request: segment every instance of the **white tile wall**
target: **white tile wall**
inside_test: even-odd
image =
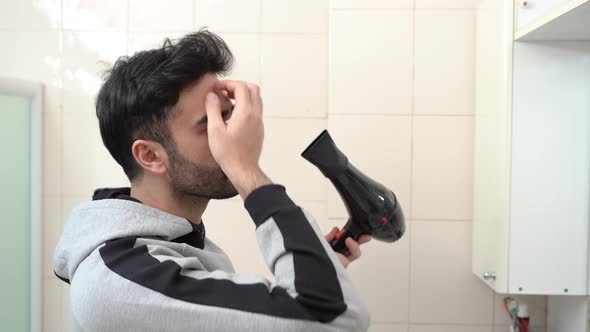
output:
[[[360,170],[396,191],[408,218],[408,234],[392,245],[373,241],[363,247],[363,257],[349,267],[352,278],[372,312],[372,332],[493,332],[507,331],[507,318],[501,311],[501,295],[495,295],[470,273],[474,37],[476,0],[172,0],[26,0],[0,2],[0,44],[11,46],[0,53],[0,75],[40,81],[46,85],[44,152],[44,326],[45,331],[67,331],[69,306],[67,286],[53,277],[50,256],[58,236],[72,208],[89,199],[94,187],[124,185],[128,182],[100,141],[93,104],[100,81],[101,60],[111,64],[117,57],[160,44],[165,36],[178,37],[205,25],[222,35],[236,55],[236,66],[230,77],[260,83],[265,103],[266,138],[260,164],[274,181],[284,184],[294,201],[311,212],[324,232],[345,222],[345,211],[334,189],[315,167],[300,157],[300,153],[323,129],[328,128],[338,144]],[[239,197],[225,201],[213,201],[204,216],[209,236],[227,251],[238,271],[272,277],[258,254],[252,225]],[[546,331],[546,297],[517,297],[531,306],[533,331]]]
[[[43,279],[43,309],[42,316],[43,323],[42,330],[45,332],[55,332],[64,331],[66,324],[64,320],[63,305],[64,299],[63,301],[64,296],[67,291],[67,286],[60,280],[54,277],[55,278]]]
[[[163,31],[190,30],[193,25],[193,0],[169,0],[165,1],[157,0],[129,0],[129,30],[134,31],[138,30],[143,31],[152,31],[154,30]],[[153,13],[161,13],[156,18]]]
[[[64,112],[63,129],[63,175],[63,195],[82,195],[89,198],[95,188],[109,186],[125,186],[129,184],[119,165],[114,161],[102,143],[98,126],[98,121],[93,113],[85,112]]]
[[[428,325],[419,325],[418,324],[410,326],[409,332],[492,332],[492,326],[465,325],[442,325],[438,324]]]
[[[95,172],[97,169],[95,166],[96,160],[95,156],[92,152],[100,145],[100,134],[98,128],[98,122],[93,114],[89,112],[64,112],[62,133],[63,137],[63,154],[62,158],[63,180],[63,191],[64,195],[81,195],[92,192],[93,188]]]
[[[410,257],[410,321],[415,323],[440,324],[483,325],[490,327],[493,323],[493,315],[494,295],[491,289],[482,283],[476,276],[471,273],[471,223],[465,222],[434,222],[412,221]]]
[[[508,325],[494,325],[493,332],[505,332],[510,331]],[[530,326],[529,329],[530,332],[546,332],[549,330],[545,327],[538,327]]]
[[[0,44],[9,46],[10,52],[6,51],[4,47],[2,52],[0,52],[0,72],[2,76],[22,79],[40,82],[44,84],[46,92],[45,109],[46,112],[58,112],[60,107],[62,94],[61,88],[62,84],[61,73],[61,69],[63,61],[61,55],[61,48],[62,38],[60,32],[56,30],[36,31],[6,31],[0,30]]]
[[[472,187],[473,177],[472,173],[473,155],[473,117],[418,116],[414,118],[413,128],[412,205],[412,217],[418,219],[470,220],[472,216]]]
[[[178,39],[192,31],[189,29],[184,31],[163,32],[159,32],[129,31],[127,39],[127,54],[132,55],[137,52],[148,49],[156,48],[161,46],[166,38],[173,40]]]
[[[329,0],[262,0],[261,31],[266,32],[315,33],[321,33],[328,31],[328,24]]]
[[[419,114],[472,114],[474,107],[474,51],[475,17],[474,12],[470,10],[415,10],[415,61],[416,65],[414,86],[415,90],[415,112]]]
[[[332,12],[330,63],[331,69],[331,103],[330,112],[334,114],[408,114],[412,113],[413,37],[413,12],[409,10],[336,10]]]
[[[408,332],[408,325],[406,324],[392,324],[376,323],[372,323],[369,329],[370,332]]]
[[[415,7],[418,9],[426,8],[449,9],[472,9],[476,8],[480,1],[481,0],[415,0]]]
[[[62,196],[44,196],[43,217],[42,228],[44,236],[43,243],[43,255],[42,262],[43,260],[42,275],[43,279],[54,279],[53,258],[53,251],[63,230],[62,200]]]
[[[411,227],[408,223],[405,235],[394,245],[373,240],[361,247],[363,257],[349,266],[353,282],[368,305],[371,316],[371,322],[380,324],[408,322],[410,295],[410,290],[408,286],[410,282],[410,239]],[[342,219],[339,226],[343,225],[346,220]]]
[[[62,194],[62,157],[63,153],[62,142],[62,116],[61,112],[48,112],[44,114],[43,121],[43,156],[44,160],[43,179],[43,195],[46,197],[55,197],[60,198]]]
[[[63,48],[63,89],[64,97],[63,108],[65,112],[83,112],[94,113],[94,99],[102,82],[101,78],[104,72],[109,69],[118,57],[126,53],[126,33],[120,32],[86,31],[82,32],[74,31],[65,31],[63,35],[64,39]]]
[[[244,33],[253,32],[260,32],[261,0],[195,0],[195,28],[206,26],[213,31],[220,32]]]
[[[63,12],[63,28],[70,30],[80,30],[99,31],[110,30],[123,31],[127,28],[128,20],[128,0],[105,0],[101,1],[89,0],[62,0]],[[158,13],[157,18],[161,17],[161,13]]]
[[[234,56],[233,70],[227,78],[234,79],[244,80],[261,85],[261,76],[260,72],[261,66],[260,46],[261,40],[261,36],[257,34],[227,33],[220,33],[220,35],[229,46]]]
[[[294,118],[275,118],[265,117],[265,138],[260,163],[261,167],[274,182],[284,184],[288,193],[296,201],[325,201],[327,185],[327,180],[316,167],[300,156],[305,149],[326,127],[326,120],[322,119]]]
[[[377,8],[382,9],[386,8],[407,9],[414,9],[414,0],[361,0],[363,1],[355,0],[331,0],[331,8],[338,9],[344,8],[349,9],[356,9]]]
[[[61,24],[61,13],[60,0],[22,0],[18,1],[4,1],[0,2],[0,29],[19,30],[39,30],[58,29]]]
[[[261,41],[261,92],[265,105],[264,113],[268,115],[287,116],[326,117],[327,109],[327,91],[328,87],[327,74],[327,40],[324,35],[314,34],[263,34]]]

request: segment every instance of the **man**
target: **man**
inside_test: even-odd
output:
[[[363,331],[369,326],[369,315],[344,269],[347,264],[360,256],[359,243],[349,239],[347,244],[351,254],[347,257],[334,253],[327,243],[338,230],[334,229],[323,239],[313,216],[291,200],[284,186],[272,182],[258,166],[263,140],[262,102],[258,85],[237,81],[216,79],[231,68],[232,54],[221,38],[205,30],[185,36],[174,44],[167,39],[162,47],[118,59],[106,78],[97,98],[96,111],[103,143],[131,181],[131,188],[110,188],[96,190],[92,201],[73,210],[54,254],[55,274],[70,285],[71,326],[74,331]],[[238,195],[242,197],[245,206],[255,225],[260,250],[277,281],[273,286],[266,278],[237,274],[224,252],[205,236],[205,230],[201,217],[210,199],[225,199]],[[368,241],[368,235],[360,239],[360,243]]]

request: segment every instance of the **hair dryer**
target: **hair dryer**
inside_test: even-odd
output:
[[[336,251],[345,255],[349,252],[344,241],[350,236],[356,241],[363,234],[370,234],[375,239],[386,242],[393,242],[401,238],[405,231],[405,218],[401,207],[393,192],[364,174],[352,165],[347,158],[336,146],[326,129],[302,152],[301,156],[317,167],[334,185],[345,204],[349,217],[346,224],[330,243],[331,247]]]

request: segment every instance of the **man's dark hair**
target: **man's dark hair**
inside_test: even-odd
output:
[[[142,173],[141,166],[135,161],[131,150],[133,142],[137,139],[155,140],[166,147],[175,147],[166,121],[173,115],[181,90],[198,81],[207,73],[226,74],[232,69],[233,56],[228,46],[220,37],[202,28],[197,32],[189,34],[178,40],[166,39],[160,48],[138,52],[131,56],[121,56],[106,74],[96,100],[96,112],[103,142],[114,159],[120,164],[128,178],[132,180]]]

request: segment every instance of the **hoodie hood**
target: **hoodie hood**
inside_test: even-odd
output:
[[[106,188],[95,190],[93,197],[93,201],[82,204],[72,210],[54,253],[53,259],[55,274],[61,279],[67,282],[71,280],[80,263],[96,249],[106,242],[112,240],[127,237],[135,237],[150,238],[167,241],[188,243],[195,246],[199,242],[201,250],[205,235],[203,223],[196,225],[185,219],[143,204],[138,200],[130,196],[130,188]]]

